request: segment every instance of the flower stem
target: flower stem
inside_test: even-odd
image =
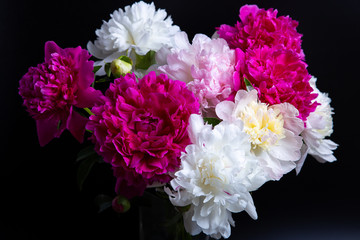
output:
[[[140,205],[138,209],[139,213],[139,240],[144,240],[144,231],[143,227],[144,229],[143,224],[143,211],[141,206]]]
[[[92,111],[88,108],[82,108],[90,115],[96,115],[92,112],[90,112]]]

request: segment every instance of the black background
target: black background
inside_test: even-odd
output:
[[[21,0],[15,1],[2,0],[0,9],[1,77],[0,85],[1,111],[0,196],[0,239],[60,239],[72,237],[83,239],[137,239],[137,212],[133,209],[119,218],[110,210],[98,214],[93,199],[97,193],[112,193],[112,186],[104,184],[112,181],[111,171],[105,166],[101,166],[91,173],[89,180],[85,183],[83,191],[79,191],[76,185],[76,154],[82,145],[78,143],[67,132],[41,149],[37,140],[35,122],[27,113],[18,94],[18,82],[27,69],[43,61],[43,46],[46,41],[53,40],[63,48],[81,46],[85,48],[88,41],[96,39],[95,32],[114,10],[133,3],[133,1],[30,1]],[[236,224],[229,239],[360,239],[359,150],[359,111],[358,107],[360,4],[357,0],[328,1],[290,0],[245,1],[165,0],[155,2],[156,8],[164,8],[176,24],[192,38],[196,33],[213,34],[214,28],[224,23],[232,25],[237,21],[240,6],[247,3],[256,3],[260,8],[277,8],[280,15],[289,15],[299,22],[298,31],[303,34],[303,47],[309,72],[318,78],[318,88],[324,92],[328,92],[335,110],[334,121],[334,132],[331,139],[340,145],[335,152],[338,162],[321,164],[309,156],[299,176],[292,172],[283,177],[280,182],[269,182],[252,194],[259,217],[255,222],[245,213],[233,214]],[[100,172],[110,172],[105,180]],[[125,237],[130,234],[134,237]]]

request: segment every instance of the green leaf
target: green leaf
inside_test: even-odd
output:
[[[118,58],[118,59],[122,61],[126,62],[132,65],[133,64],[132,59],[124,55],[123,55]]]
[[[189,205],[188,205],[181,207],[179,206],[175,208],[177,208],[179,212],[183,213],[188,211],[190,209],[191,205],[190,203]]]
[[[155,58],[155,51],[150,50],[146,55],[140,55],[136,54],[136,60],[135,69],[141,69],[146,70],[152,65],[156,63]]]
[[[94,145],[89,145],[80,151],[77,156],[76,162],[80,162],[78,167],[77,174],[77,183],[80,190],[82,190],[82,187],[84,183],[95,163],[100,162],[101,162],[101,157],[96,153],[94,149]]]
[[[217,125],[222,121],[216,118],[204,118],[204,122],[212,125],[213,127]]]
[[[82,190],[83,185],[92,168],[94,165],[98,160],[97,158],[93,157],[89,157],[81,161],[78,167],[77,176],[77,181],[79,189]]]
[[[94,145],[90,145],[82,149],[78,152],[76,162],[78,162],[83,160],[87,158],[92,156],[93,155],[97,155],[97,154],[94,149]]]
[[[82,116],[86,118],[89,118],[90,115],[87,113],[87,111],[82,108],[77,108],[79,107],[72,106],[73,110]]]
[[[249,92],[253,90],[254,88],[250,81],[248,79],[244,78],[244,82],[247,90]]]
[[[95,204],[99,207],[98,213],[100,213],[112,206],[112,200],[114,199],[109,196],[104,194],[99,194],[101,195],[96,196],[94,200]]]
[[[184,240],[192,240],[193,239],[191,235],[187,232],[185,231],[187,230],[183,229],[183,234],[182,235]]]
[[[94,66],[93,71],[93,73],[95,73],[99,71],[102,66],[101,65],[99,66]]]
[[[194,238],[185,230],[184,226],[183,221],[181,221],[177,223],[175,231],[176,231],[176,238],[174,239],[179,240],[191,240]]]
[[[179,212],[177,213],[170,219],[166,221],[163,225],[165,227],[169,227],[174,225],[178,223],[178,222],[182,220],[182,213]]]
[[[169,200],[167,199],[169,199],[169,195],[165,192],[163,187],[157,187],[156,189],[155,187],[155,192],[156,196],[157,196],[161,199]]]
[[[111,75],[111,63],[106,63],[104,67],[105,72],[108,77],[112,76]]]
[[[109,82],[112,80],[110,78],[106,76],[106,77],[101,78],[95,81],[95,83],[100,83]]]

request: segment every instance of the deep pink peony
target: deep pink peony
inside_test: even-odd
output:
[[[241,7],[239,16],[241,21],[237,22],[235,26],[231,26],[224,24],[217,28],[219,36],[227,41],[231,48],[239,48],[243,50],[256,48],[260,46],[267,46],[272,47],[278,45],[283,45],[285,49],[293,50],[295,52],[304,60],[304,54],[301,48],[301,39],[302,35],[297,32],[296,27],[298,26],[298,22],[292,19],[288,16],[283,16],[277,17],[277,10],[271,9],[268,10],[260,9],[255,5],[246,5]]]
[[[111,163],[117,181],[116,190],[119,194],[131,197],[142,194],[147,185],[157,182],[165,183],[171,180],[169,173],[174,171],[180,166],[180,154],[190,142],[187,132],[188,121],[190,114],[199,113],[199,104],[192,92],[186,88],[186,83],[169,79],[165,74],[156,75],[154,71],[149,73],[137,82],[135,74],[129,74],[114,81],[106,92],[106,103],[95,107],[91,110],[95,115],[91,116],[87,128],[94,133],[92,137],[97,152],[103,157],[105,162]]]
[[[36,121],[38,136],[41,147],[45,145],[55,137],[59,137],[64,130],[68,129],[79,142],[82,142],[86,123],[88,119],[74,111],[74,106],[79,108],[92,107],[95,103],[100,101],[102,93],[94,89],[90,86],[94,80],[93,67],[93,62],[89,60],[90,56],[88,52],[80,47],[62,49],[54,42],[50,41],[45,43],[45,62],[40,64],[36,67],[30,67],[28,71],[21,79],[19,85],[19,93],[22,97],[29,113]]]
[[[271,48],[265,46],[250,50],[245,53],[241,49],[236,49],[237,64],[236,69],[237,71],[234,77],[234,84],[236,89],[246,89],[243,78],[247,78],[258,92],[260,101],[272,105],[287,102],[291,104],[297,108],[299,112],[299,118],[305,122],[310,113],[314,111],[318,103],[313,101],[318,95],[314,94],[309,82],[311,77],[308,72],[306,63],[300,59],[299,55],[290,50],[284,49],[281,45]]]

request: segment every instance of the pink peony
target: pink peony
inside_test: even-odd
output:
[[[220,102],[229,98],[233,90],[233,74],[235,70],[235,54],[234,50],[230,49],[228,45],[224,39],[212,39],[202,34],[196,34],[191,45],[185,32],[181,32],[175,35],[175,46],[167,56],[167,64],[159,67],[159,71],[168,75],[174,79],[180,80],[187,83],[187,87],[193,92],[199,101],[204,116],[211,117],[215,117],[215,106]]]
[[[169,173],[174,171],[180,166],[180,154],[190,142],[187,132],[188,121],[190,114],[199,112],[199,105],[193,93],[187,89],[184,82],[172,80],[163,74],[156,76],[155,72],[151,72],[143,78],[139,80],[138,84],[134,74],[129,74],[114,81],[106,92],[106,103],[95,107],[92,110],[95,115],[91,116],[87,127],[94,132],[92,139],[95,144],[96,151],[103,157],[105,162],[111,163],[114,169],[114,174],[117,179],[116,191],[120,194],[129,197],[141,195],[147,185],[157,182],[165,183],[170,181]]]
[[[30,67],[28,71],[21,79],[19,85],[19,93],[22,97],[29,113],[36,121],[38,136],[41,147],[45,145],[55,137],[59,137],[64,130],[68,129],[79,142],[82,142],[87,118],[82,116],[74,110],[74,106],[79,108],[92,107],[95,103],[100,101],[102,93],[89,86],[94,81],[93,66],[93,62],[87,60],[91,57],[88,52],[80,47],[62,49],[54,42],[50,41],[45,43],[45,62],[40,64],[36,67]]]
[[[237,73],[235,77],[235,89],[246,89],[243,78],[247,78],[258,92],[260,101],[272,105],[287,102],[291,104],[297,108],[299,112],[299,118],[305,122],[310,113],[314,111],[318,103],[313,101],[317,96],[310,85],[309,81],[311,77],[307,70],[307,64],[293,51],[285,49],[281,45],[271,48],[266,46],[248,50],[245,54],[241,49],[236,49],[237,63]]]
[[[260,46],[267,46],[272,47],[278,45],[282,45],[286,49],[292,50],[298,54],[304,60],[304,54],[301,48],[301,39],[302,35],[297,32],[296,27],[298,26],[298,22],[292,19],[288,16],[283,16],[277,17],[277,10],[270,9],[268,10],[260,9],[255,5],[246,5],[241,7],[239,16],[241,21],[237,22],[235,26],[223,25],[217,28],[219,36],[227,41],[231,48],[239,48],[243,50],[256,48]]]

